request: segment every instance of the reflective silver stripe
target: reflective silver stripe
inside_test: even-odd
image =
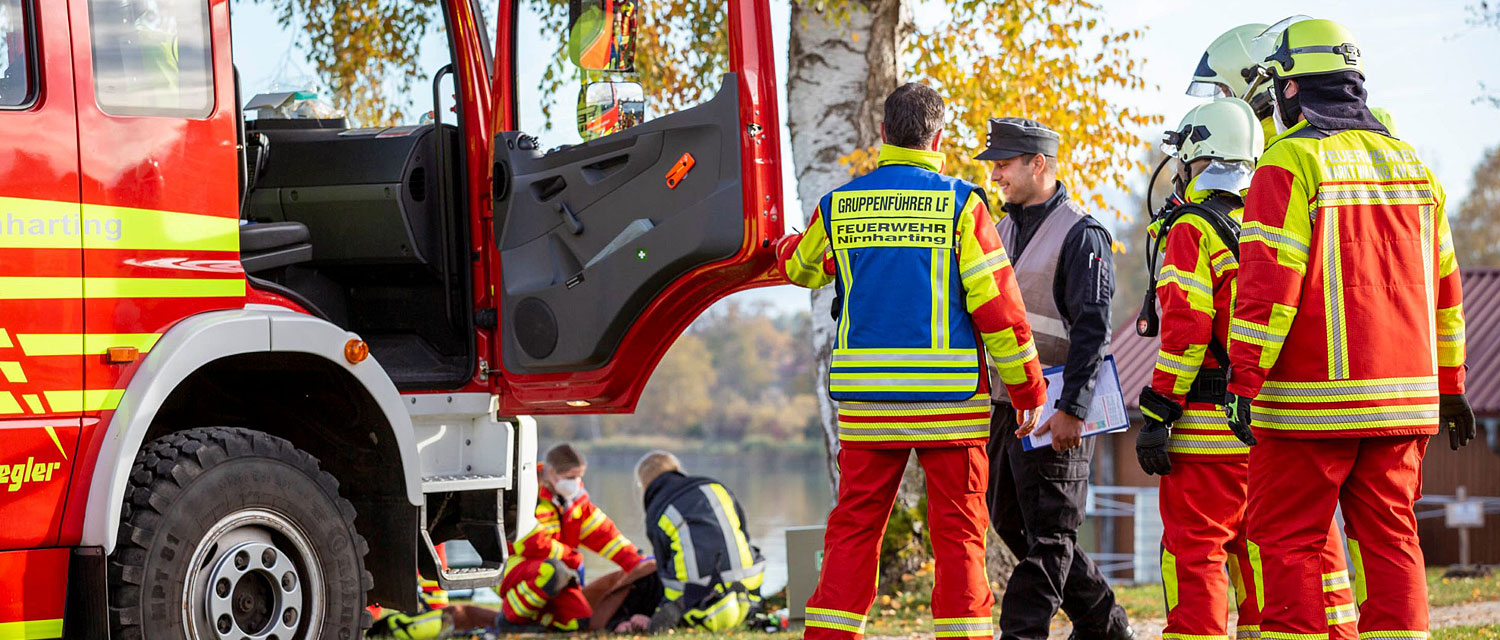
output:
[[[699,485],[699,490],[704,494],[712,509],[724,540],[725,554],[729,556],[731,571],[738,571],[744,566],[740,548],[735,536],[735,529],[732,527],[722,502],[712,489],[712,484]]]
[[[1421,240],[1425,309],[1434,309],[1437,305],[1435,288],[1436,278],[1433,250],[1428,249],[1434,245],[1435,229],[1433,217],[1433,207],[1429,205],[1420,206]],[[1438,344],[1434,343],[1429,346],[1429,354],[1431,365],[1427,370],[1435,376],[1439,367]],[[1438,331],[1436,313],[1426,313],[1426,318],[1429,334],[1436,336]]]
[[[1439,249],[1440,255],[1445,254],[1452,253],[1453,249],[1453,244],[1451,238],[1442,238],[1439,243]]]
[[[1231,336],[1240,336],[1246,338],[1254,338],[1279,344],[1285,341],[1286,336],[1273,334],[1262,330],[1237,324],[1232,324],[1230,328]]]
[[[668,505],[664,514],[673,525],[678,533],[678,540],[684,560],[684,566],[687,576],[692,577],[699,576],[699,570],[696,549],[692,540],[690,530],[684,518],[678,509],[672,505]]]
[[[941,410],[975,408],[988,408],[992,405],[988,398],[980,398],[962,401],[930,403],[910,402],[868,402],[848,401],[839,403],[839,409],[843,411],[876,412],[889,412],[893,411],[908,412],[931,410]]]
[[[999,265],[1009,264],[1009,260],[1008,255],[1002,254],[994,256],[984,261],[965,270],[961,274],[961,280],[967,280],[972,276],[992,267]]]
[[[1028,323],[1034,333],[1039,333],[1062,339],[1070,338],[1070,333],[1065,323],[1060,319],[1028,311],[1026,315]]]
[[[1359,635],[1362,640],[1366,639],[1397,640],[1426,640],[1429,636],[1428,632],[1412,630],[1391,630],[1389,631],[1377,631],[1361,632]]]
[[[1324,281],[1323,285],[1329,374],[1331,380],[1342,380],[1348,377],[1348,364],[1347,341],[1344,324],[1342,273],[1340,254],[1339,209],[1328,208],[1323,217],[1324,253],[1323,257]]]
[[[848,616],[840,614],[816,613],[807,610],[804,615],[805,621],[812,622],[820,622],[858,627],[862,632],[865,626],[865,619],[861,617]]]
[[[1230,268],[1238,265],[1238,261],[1232,253],[1226,253],[1226,254],[1213,262],[1212,267],[1217,273],[1221,273]]]
[[[1242,640],[1252,638],[1261,638],[1261,633],[1259,629],[1244,629],[1242,630],[1237,630],[1237,638]]]
[[[896,353],[874,353],[854,354],[846,353],[833,353],[832,363],[836,363],[848,361],[927,361],[937,363],[977,361],[977,353],[961,353],[945,354],[923,353],[902,354]]]
[[[1395,411],[1388,408],[1374,407],[1375,412],[1346,415],[1298,415],[1268,414],[1252,408],[1252,420],[1268,424],[1287,425],[1328,425],[1351,424],[1373,421],[1413,421],[1438,420],[1439,413],[1437,408],[1411,411]]]
[[[1357,607],[1353,604],[1342,604],[1325,610],[1327,620],[1329,624],[1337,624],[1341,620],[1348,622],[1357,618]]]
[[[1227,417],[1223,415],[1213,416],[1209,416],[1185,414],[1176,423],[1177,425],[1190,426],[1204,425],[1218,427],[1223,427],[1227,429]]]
[[[988,422],[975,421],[975,424],[967,425],[936,427],[908,427],[898,428],[888,427],[866,428],[853,428],[840,425],[840,435],[861,436],[912,436],[965,434],[988,429]]]
[[[1036,356],[1037,353],[1034,341],[1029,343],[1018,352],[1012,355],[995,358],[995,365],[1003,365],[1026,361],[1031,358]]]
[[[1241,449],[1248,451],[1248,446],[1237,439],[1229,440],[1191,440],[1180,437],[1174,434],[1169,440],[1168,449],[1179,448],[1206,449]]]
[[[1300,250],[1304,255],[1310,250],[1306,243],[1282,233],[1259,227],[1248,227],[1242,227],[1240,234],[1241,244],[1250,239],[1256,239],[1270,243],[1276,243],[1289,245]]]
[[[1354,198],[1379,201],[1394,199],[1431,199],[1433,195],[1431,190],[1425,189],[1410,189],[1388,190],[1353,188],[1326,187],[1319,192],[1318,198],[1320,202],[1326,200],[1338,200]]]
[[[977,369],[973,374],[969,374],[962,378],[933,379],[925,378],[850,378],[835,372],[831,376],[831,387],[864,386],[882,387],[887,386],[914,386],[918,387],[935,386],[963,386],[971,384],[977,379]]]
[[[1438,390],[1437,382],[1433,381],[1395,384],[1374,384],[1308,388],[1300,387],[1284,388],[1267,385],[1260,392],[1269,399],[1286,402],[1321,402],[1332,396],[1362,395],[1371,394],[1395,394],[1409,392],[1428,392],[1436,394]]]
[[[685,591],[687,583],[679,580],[663,578],[662,582],[665,589],[674,590],[680,592]]]
[[[1437,339],[1441,342],[1457,342],[1462,341],[1466,338],[1466,333],[1459,333],[1455,334],[1439,334]]]
[[[956,623],[934,624],[934,632],[955,631],[989,631],[993,629],[993,623]]]
[[[1346,575],[1336,577],[1323,579],[1323,585],[1326,591],[1333,590],[1337,590],[1337,588],[1346,587],[1351,584],[1350,578]]]
[[[1170,360],[1165,354],[1159,353],[1156,366],[1159,368],[1169,369],[1181,372],[1185,374],[1192,374],[1197,372],[1201,366],[1191,366]]]
[[[1160,278],[1162,282],[1176,283],[1195,290],[1211,297],[1213,294],[1211,287],[1193,278],[1191,274],[1164,266]]]

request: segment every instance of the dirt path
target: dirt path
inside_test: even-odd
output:
[[[1500,601],[1492,601],[1448,606],[1432,607],[1430,611],[1430,627],[1434,629],[1450,627],[1495,624],[1500,624]],[[1133,620],[1134,627],[1140,640],[1155,640],[1160,638],[1165,621],[1164,619]],[[1053,624],[1050,640],[1066,640],[1071,630],[1071,624],[1059,620]],[[866,636],[871,640],[932,639],[933,635],[929,632],[904,636]]]

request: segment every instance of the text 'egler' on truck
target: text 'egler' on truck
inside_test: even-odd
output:
[[[474,0],[440,0],[448,61],[419,90],[433,117],[418,125],[351,129],[343,118],[297,117],[299,93],[242,95],[234,57],[267,54],[230,38],[231,0],[1,0],[0,95],[0,523],[0,638],[355,638],[367,623],[366,604],[415,609],[419,571],[449,589],[498,582],[510,539],[530,529],[536,493],[534,414],[630,411],[666,347],[711,303],[734,291],[776,282],[772,244],[783,234],[775,80],[766,0],[733,0],[728,12],[729,71],[711,100],[648,120],[641,86],[633,82],[635,15],[629,0],[573,1],[565,29],[539,35],[546,49],[603,79],[580,88],[577,144],[548,146],[520,122],[518,67],[553,63],[518,26],[516,1],[502,0],[490,26]],[[440,569],[433,545],[457,537],[469,540],[485,560],[479,569]]]

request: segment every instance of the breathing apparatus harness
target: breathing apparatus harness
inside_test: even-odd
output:
[[[1175,191],[1152,216],[1152,224],[1159,224],[1157,237],[1149,243],[1146,255],[1149,282],[1136,325],[1137,334],[1144,337],[1157,337],[1160,332],[1160,317],[1157,309],[1156,288],[1161,259],[1161,248],[1173,225],[1186,216],[1196,216],[1208,223],[1235,257],[1239,258],[1239,237],[1240,225],[1230,214],[1242,205],[1240,197],[1222,192],[1216,193],[1202,202],[1187,202]],[[1188,401],[1222,403],[1227,390],[1228,365],[1229,361],[1227,347],[1215,336],[1211,336],[1208,347],[1220,366],[1214,369],[1200,369],[1186,397]],[[1147,202],[1151,202],[1152,188],[1161,170],[1171,158],[1163,159],[1154,172],[1148,185]]]

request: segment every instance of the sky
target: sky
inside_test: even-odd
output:
[[[1102,24],[1118,31],[1146,27],[1146,34],[1134,44],[1148,88],[1117,97],[1144,112],[1165,116],[1165,130],[1200,100],[1183,93],[1204,48],[1224,30],[1249,22],[1273,23],[1292,14],[1305,13],[1342,22],[1356,35],[1361,49],[1370,104],[1385,107],[1393,114],[1400,137],[1412,143],[1445,187],[1453,210],[1468,192],[1472,171],[1487,149],[1500,144],[1500,108],[1474,102],[1482,93],[1481,82],[1500,89],[1500,68],[1490,63],[1500,59],[1500,29],[1468,25],[1469,4],[1459,0],[1432,0],[1418,3],[1394,0],[1336,0],[1317,3],[1278,1],[1240,2],[1190,2],[1186,0],[1102,0]],[[293,45],[295,36],[276,25],[268,6],[237,0],[233,4],[236,57],[248,97],[260,92],[305,86],[315,81],[311,68]],[[539,102],[524,97],[540,76],[540,64],[527,66],[525,51],[551,51],[556,44],[534,30],[522,28],[522,129],[542,135],[544,148],[578,140],[561,124],[554,130],[542,129]],[[788,286],[735,294],[731,299],[751,303],[767,303],[785,312],[807,309],[808,292]],[[790,140],[783,123],[783,189],[788,223],[801,228],[807,209],[797,200],[790,153]],[[783,115],[789,11],[786,0],[771,0]],[[441,36],[433,33],[422,42],[423,67],[430,72],[441,66],[445,53]],[[573,86],[563,90],[552,122],[571,125]],[[919,21],[941,19],[944,3],[924,0],[915,12]],[[418,84],[419,105],[431,98],[425,84]],[[1112,203],[1125,203],[1125,194],[1110,194]],[[1160,139],[1160,132],[1141,132],[1150,140]],[[1045,114],[1029,114],[1045,122]]]

